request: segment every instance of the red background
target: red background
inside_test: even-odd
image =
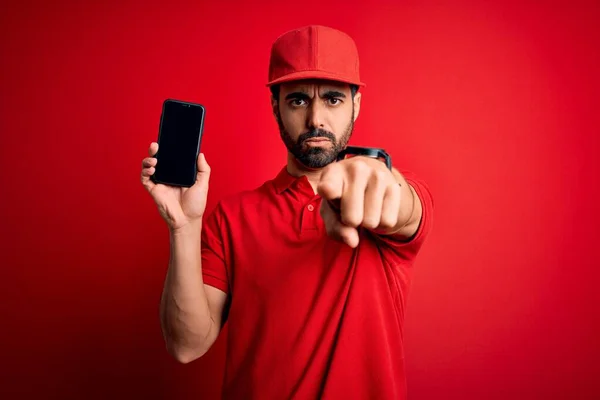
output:
[[[171,398],[216,398],[220,387],[225,347],[222,339],[202,360],[180,366],[166,354],[158,325],[158,303],[169,255],[168,231],[138,179],[149,142],[156,139],[162,101],[168,97],[201,102],[208,109],[203,149],[213,169],[209,207],[226,194],[253,187],[274,176],[286,159],[270,110],[266,79],[270,43],[283,31],[313,22],[343,29],[355,38],[361,55],[362,77],[367,83],[353,144],[386,147],[398,166],[415,171],[429,183],[436,199],[435,227],[419,259],[405,325],[410,399],[590,399],[600,397],[599,367],[598,212],[599,89],[600,6],[569,1],[550,6],[480,3],[364,2],[353,6],[347,1],[317,2],[165,2],[161,5],[128,1],[102,5],[98,2],[14,2],[2,5],[0,20],[1,139],[1,292],[2,398]]]

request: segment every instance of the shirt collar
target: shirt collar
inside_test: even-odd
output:
[[[280,171],[273,181],[274,186],[277,194],[280,194],[297,182],[310,187],[310,184],[306,176],[296,177],[290,174],[287,169],[287,166],[284,166]]]

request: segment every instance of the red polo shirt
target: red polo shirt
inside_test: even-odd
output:
[[[355,250],[328,237],[319,212],[321,198],[315,194],[306,177],[294,178],[283,168],[276,178],[257,188],[220,201],[202,227],[202,265],[204,282],[229,294],[227,353],[223,398],[250,399],[404,399],[406,395],[403,344],[403,324],[407,291],[415,258],[431,226],[433,202],[426,185],[409,172],[400,171],[416,191],[423,204],[423,216],[418,232],[410,242],[401,242],[365,231],[361,232],[359,245]]]

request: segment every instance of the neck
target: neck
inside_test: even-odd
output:
[[[316,194],[316,188],[320,178],[322,172],[322,168],[314,169],[308,168],[297,161],[292,154],[288,153],[287,167],[287,171],[293,176],[298,177],[302,176],[306,176]]]

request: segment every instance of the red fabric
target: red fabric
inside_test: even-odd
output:
[[[205,222],[202,233],[202,263],[204,282],[230,294],[228,347],[223,392],[224,398],[265,399],[317,399],[402,399],[406,396],[403,344],[403,323],[407,293],[414,261],[431,225],[433,205],[431,195],[425,184],[408,172],[402,173],[422,199],[424,212],[419,231],[410,242],[405,243],[363,232],[357,250],[328,238],[319,211],[321,198],[314,193],[307,179],[291,177],[284,167],[274,180],[268,181],[259,188],[222,200]]]
[[[323,26],[313,25],[287,32],[276,39],[271,48],[269,68],[269,80],[267,86],[293,80],[314,78],[319,79],[327,79],[362,86],[366,86],[360,79],[358,50],[353,39],[345,33],[335,29]]]

